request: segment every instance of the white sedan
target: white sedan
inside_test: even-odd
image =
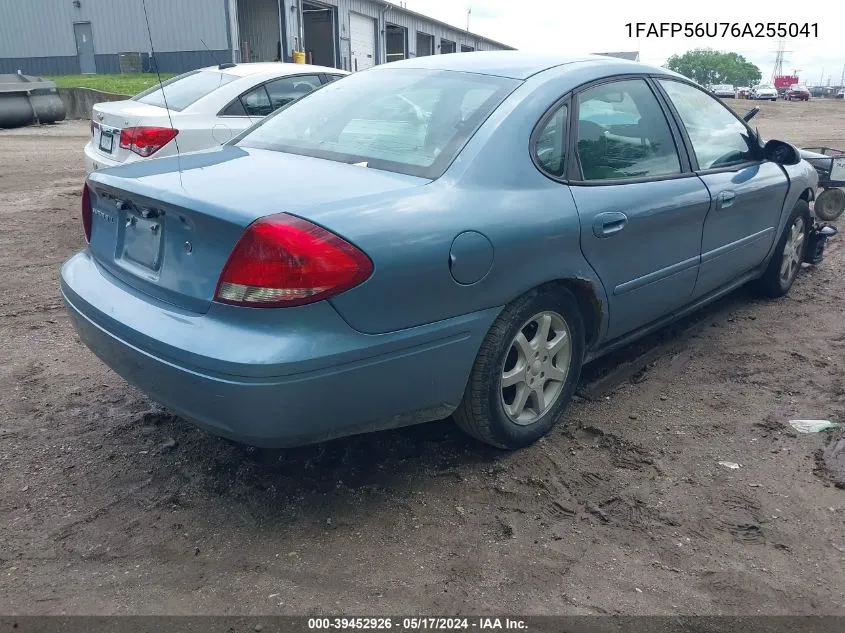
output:
[[[752,90],[752,99],[765,100],[769,100],[776,101],[778,98],[778,93],[774,86],[768,85],[759,85]]]
[[[180,75],[137,95],[129,100],[99,103],[92,108],[91,137],[84,150],[87,173],[106,167],[174,154],[206,149],[221,145],[277,109],[348,73],[338,69],[312,65],[279,63],[247,63],[243,64],[223,64],[193,71]]]
[[[712,86],[712,93],[716,96],[722,98],[735,98],[735,90],[734,86],[725,84],[720,84]]]

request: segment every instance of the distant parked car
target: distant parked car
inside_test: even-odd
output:
[[[789,88],[786,93],[786,99],[789,101],[808,101],[810,98],[810,90],[804,85],[795,84]]]
[[[724,84],[722,85],[714,85],[712,89],[713,94],[718,97],[723,98],[735,98],[735,88],[731,85]]]
[[[841,88],[836,94],[835,98],[838,99],[844,99],[845,97],[845,88]]]
[[[759,85],[752,89],[751,98],[759,100],[767,100],[776,101],[778,98],[778,91],[773,85]]]
[[[581,366],[751,281],[766,296],[786,295],[802,267],[814,220],[808,204],[818,184],[818,172],[787,142],[766,142],[724,103],[687,79],[666,69],[605,57],[538,56],[513,51],[415,57],[353,74],[279,111],[222,148],[94,172],[84,185],[81,216],[87,245],[61,268],[61,290],[81,340],[117,373],[175,412],[223,436],[257,445],[290,445],[444,418],[451,414],[464,431],[496,447],[515,449],[543,437],[560,419],[579,381]]]
[[[177,148],[184,153],[221,145],[277,109],[348,73],[334,68],[298,64],[276,63],[249,63],[245,64],[222,64],[185,73],[143,92],[128,100],[96,104],[92,110],[91,137],[85,148],[86,171],[152,158],[159,158],[176,154]]]

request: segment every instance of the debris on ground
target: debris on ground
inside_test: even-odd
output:
[[[798,432],[807,434],[812,433],[818,433],[825,430],[840,428],[840,423],[828,421],[829,420],[790,420],[789,425]]]
[[[162,443],[159,448],[161,452],[166,452],[174,450],[178,446],[178,442],[174,438],[170,438]]]
[[[723,461],[719,461],[718,464],[726,468],[733,470],[741,468],[741,465],[735,462]]]

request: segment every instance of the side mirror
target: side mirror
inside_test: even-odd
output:
[[[748,122],[752,119],[760,112],[760,108],[759,107],[755,107],[750,110],[743,115],[743,121]]]
[[[801,162],[801,158],[800,151],[794,146],[785,142],[773,139],[768,141],[763,148],[763,154],[765,159],[769,161],[784,165],[795,165]]]

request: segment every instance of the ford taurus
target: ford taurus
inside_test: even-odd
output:
[[[809,207],[818,176],[789,143],[762,140],[747,124],[704,88],[664,69],[606,57],[538,57],[514,51],[424,57],[380,66],[332,83],[283,109],[220,148],[96,171],[85,182],[82,215],[87,247],[62,266],[61,290],[82,341],[122,377],[180,415],[220,435],[256,445],[285,446],[453,416],[463,430],[496,447],[519,448],[541,438],[562,416],[585,363],[750,282],[769,297],[786,294],[801,268],[813,221]]]

